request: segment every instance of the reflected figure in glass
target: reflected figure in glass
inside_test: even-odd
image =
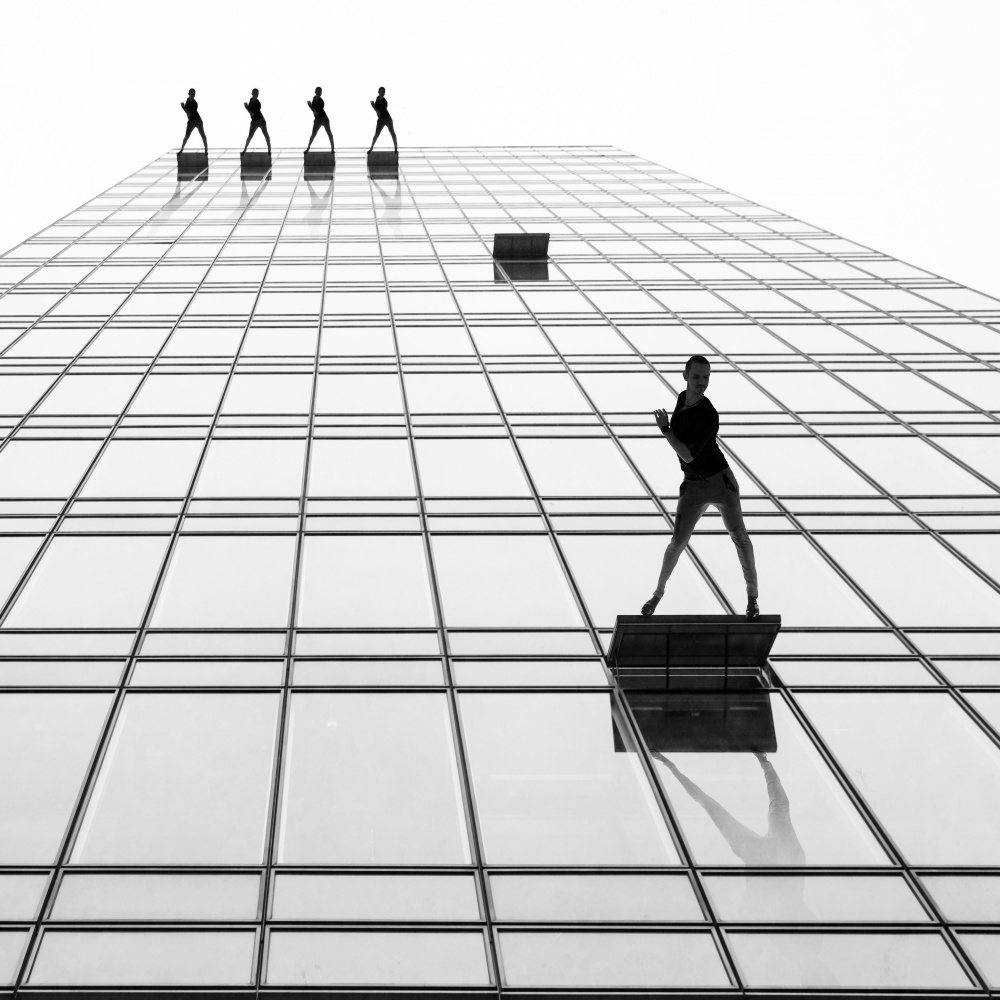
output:
[[[243,153],[246,153],[253,136],[258,129],[262,132],[267,145],[268,156],[271,154],[271,145],[265,118],[262,113],[261,104],[258,97],[259,93],[258,89],[254,88],[251,93],[250,102],[244,102],[244,106],[251,118],[250,126]]]
[[[376,141],[383,129],[387,129],[393,141],[394,151],[398,153],[398,144],[396,135],[394,130],[392,118],[388,111],[387,102],[385,98],[385,87],[379,87],[377,98],[370,103],[377,115],[376,129],[368,153],[372,152]]]
[[[325,111],[325,103],[322,97],[322,88],[316,86],[313,99],[307,101],[307,105],[313,113],[314,119],[312,130],[307,146],[304,152],[308,153],[316,136],[321,128],[325,130],[330,141],[331,153],[335,151],[334,144],[329,117]]]
[[[203,142],[206,156],[208,152],[207,140],[202,119],[198,110],[198,103],[195,98],[196,91],[192,88],[188,92],[187,100],[180,105],[187,115],[187,124],[184,138],[179,152],[183,152],[185,146],[193,131],[197,130]]]
[[[758,589],[753,547],[744,523],[738,486],[731,469],[716,440],[719,426],[719,414],[705,394],[711,374],[711,364],[702,355],[692,355],[684,366],[685,389],[679,393],[672,416],[664,408],[653,411],[656,424],[677,455],[684,475],[671,540],[664,554],[661,570],[653,595],[641,608],[643,616],[651,616],[663,596],[666,583],[691,537],[698,521],[710,504],[716,506],[737,550],[747,589],[747,619],[758,618]]]

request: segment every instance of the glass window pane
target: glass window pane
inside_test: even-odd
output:
[[[210,921],[255,920],[257,913],[261,878],[255,874],[89,874],[69,872],[61,880],[50,917],[55,920],[195,920]]]
[[[969,953],[990,986],[996,989],[1000,984],[1000,934],[994,933],[962,933],[957,936],[962,945]]]
[[[315,413],[350,413],[357,414],[402,413],[403,407],[398,375],[394,374],[319,374],[317,381]]]
[[[602,373],[584,373],[579,376],[582,387],[598,409],[603,412],[628,412],[649,414],[651,421],[653,409],[662,408],[673,409],[675,398],[659,378],[651,372]]]
[[[975,494],[988,492],[988,487],[924,441],[910,436],[890,437],[839,437],[833,440],[835,447],[882,485],[892,495],[919,494]]]
[[[477,440],[459,439],[432,440],[418,439],[415,443],[423,493],[428,496],[528,496],[530,491],[509,440],[486,438]]]
[[[252,982],[255,935],[253,931],[125,931],[121,930],[79,931],[48,930],[44,934],[28,982],[36,986],[119,986],[244,985]]]
[[[858,412],[873,411],[875,407],[826,372],[803,372],[791,373],[765,372],[754,372],[754,380],[775,397],[785,406],[794,412]]]
[[[278,857],[284,864],[464,864],[470,858],[447,702],[443,694],[293,693],[281,804]]]
[[[313,442],[310,461],[309,492],[310,496],[355,497],[394,497],[415,495],[409,446],[405,440],[382,440],[378,439],[344,440],[319,439]]]
[[[710,934],[706,932],[589,932],[569,931],[551,932],[499,931],[499,939],[506,985],[517,987],[622,987],[626,988],[729,987],[730,982]]]
[[[580,627],[582,622],[567,582],[548,539],[540,536],[434,536],[432,545],[446,621],[450,627],[534,627]]]
[[[646,922],[701,921],[705,918],[688,878],[684,874],[545,875],[497,874],[490,874],[490,888],[495,919],[502,921],[586,922],[593,921],[635,921]]]
[[[954,557],[930,535],[822,535],[820,542],[896,624],[915,627],[949,627],[974,626],[1000,621],[1000,595]],[[927,581],[933,581],[933,587],[927,587]],[[946,601],[940,595],[949,595]]]
[[[726,936],[747,985],[753,988],[770,987],[775,988],[808,987],[870,989],[969,989],[971,984],[941,937],[933,934],[779,933],[730,933]]]
[[[0,921],[29,921],[35,918],[48,882],[48,874],[26,874],[8,873],[0,875]]]
[[[275,880],[271,917],[276,920],[316,920],[331,921],[362,920],[395,921],[474,921],[482,919],[474,875],[400,874],[385,875],[329,874],[278,874]]]
[[[592,619],[599,628],[613,628],[617,614],[637,614],[654,589],[669,534],[660,535],[563,535],[560,540],[575,581],[580,588]],[[721,614],[724,609],[688,554],[683,553],[674,570],[669,586],[669,610],[660,613],[683,614]],[[735,551],[730,557],[736,562]]]
[[[178,541],[158,597],[152,620],[153,627],[179,628],[192,627],[240,628],[283,627],[287,626],[295,538],[279,536],[194,537],[182,536]]]
[[[983,922],[1000,923],[1000,875],[976,874],[972,875],[922,875],[921,880],[931,894],[947,920],[955,922]]]
[[[763,613],[781,613],[783,625],[799,627],[836,626],[878,627],[882,622],[801,535],[751,533],[760,591],[760,606]],[[706,534],[696,531],[690,545],[737,610],[745,605],[746,585],[735,547],[727,534]],[[666,593],[668,600],[676,593],[677,585],[671,576]],[[843,536],[824,536],[822,540],[839,542]],[[875,535],[858,536],[866,543]],[[872,552],[867,552],[866,559],[873,559]]]
[[[24,949],[29,937],[28,931],[14,930],[12,931],[0,931],[0,984],[7,985],[12,985],[18,973]]]
[[[51,375],[32,375],[26,374],[8,375],[0,375],[0,414],[19,417],[26,414],[46,389],[51,385],[56,376]]]
[[[901,877],[774,875],[748,874],[744,876],[706,876],[704,882],[713,905],[721,920],[743,922],[850,922],[859,923],[927,921],[931,919]]]
[[[36,413],[40,415],[71,414],[98,414],[117,415],[127,403],[139,382],[140,378],[138,374],[124,375],[70,375],[63,378],[39,406]]]
[[[221,412],[228,414],[241,413],[252,414],[309,413],[314,376],[306,374],[236,374],[231,381]]]
[[[504,411],[508,413],[519,412],[550,413],[570,412],[579,413],[591,413],[592,409],[569,375],[562,373],[498,373],[491,377]]]
[[[266,978],[268,985],[340,985],[377,986],[398,985],[431,986],[489,985],[491,980],[483,935],[479,932],[436,932],[324,931],[304,932],[275,930],[270,934]]]
[[[728,442],[738,458],[763,480],[764,484],[778,495],[828,496],[847,495],[877,495],[878,491],[848,466],[833,452],[817,439],[784,436],[780,438],[740,438]]]
[[[0,605],[4,603],[25,570],[42,541],[41,537],[25,537],[9,536],[0,538]]]
[[[0,816],[0,864],[50,864],[55,859],[112,700],[109,694],[0,694],[0,801],[7,803]]]
[[[177,414],[214,414],[226,382],[226,374],[153,374],[146,379],[129,411],[129,415]]]
[[[278,694],[151,694],[130,692],[126,697],[73,851],[73,864],[259,864],[262,859],[277,726]]]
[[[211,442],[193,494],[199,497],[298,497],[301,492],[306,442],[290,440],[215,440]]]
[[[900,371],[844,372],[841,377],[879,405],[891,411],[968,410],[967,404],[944,392],[931,382],[923,379],[917,373]]]
[[[480,374],[410,374],[405,377],[407,397],[410,410],[415,413],[496,413],[496,405],[485,378]]]
[[[483,694],[466,692],[460,695],[461,715],[486,857],[491,864],[628,865],[677,864],[677,854],[636,753],[616,752],[610,702],[607,694]]]
[[[166,548],[167,538],[143,536],[57,537],[43,555],[4,623],[4,628],[133,628],[140,622]]]
[[[187,494],[197,463],[204,447],[203,440],[113,440],[107,447],[81,491],[81,497],[182,497]]]
[[[530,438],[520,441],[520,447],[535,485],[540,494],[548,496],[631,496],[647,495],[645,490],[613,442],[606,438]]]
[[[778,750],[768,754],[695,752],[655,754],[655,768],[696,859],[700,864],[797,867],[805,865],[875,865],[887,863],[882,851],[865,822],[838,785],[813,744],[780,698],[770,697]]]
[[[418,536],[357,536],[310,536],[305,543],[298,614],[300,627],[434,627],[435,620],[431,599],[423,540]]]
[[[0,497],[37,497],[68,498],[98,451],[101,442],[88,440],[64,441],[31,441],[13,440],[0,453]]]
[[[935,693],[801,693],[798,699],[909,862],[924,865],[992,865],[1000,863],[1000,842],[995,835],[995,817],[1000,814],[1000,751],[947,695]]]

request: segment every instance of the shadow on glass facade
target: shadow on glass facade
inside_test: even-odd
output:
[[[398,171],[369,172],[363,150],[339,150],[335,172],[303,177],[302,153],[276,150],[269,177],[241,177],[238,150],[212,151],[207,173],[179,180],[171,151],[0,258],[0,748],[0,994],[214,989],[237,995],[408,990],[482,997],[565,990],[763,996],[775,991],[981,993],[1000,988],[1000,324],[999,301],[617,149],[599,146],[427,149],[404,152]],[[680,473],[650,414],[673,405],[688,355],[708,357],[722,445],[739,481],[759,566],[761,611],[783,621],[752,708],[767,722],[765,747],[643,739],[642,698],[626,699],[604,661],[617,614],[636,614],[653,587],[676,504]],[[744,580],[715,510],[704,516],[658,610],[666,615],[733,614],[743,610]],[[550,233],[545,273],[494,264],[495,233]]]

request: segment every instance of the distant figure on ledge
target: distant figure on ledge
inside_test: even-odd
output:
[[[246,153],[250,142],[255,132],[260,129],[265,139],[269,157],[271,153],[271,146],[265,119],[262,114],[260,102],[258,98],[259,89],[253,88],[250,102],[245,102],[244,106],[250,115],[251,119],[250,127],[243,153]]]
[[[314,115],[313,128],[305,151],[307,154],[320,128],[324,128],[330,140],[332,154],[334,150],[334,142],[329,118],[325,111],[325,104],[322,98],[322,87],[315,87],[315,97],[306,104],[312,111]]]
[[[747,588],[747,619],[759,616],[757,578],[752,544],[744,524],[738,487],[733,474],[716,440],[719,424],[718,413],[705,394],[710,379],[710,364],[704,356],[696,355],[689,358],[683,371],[687,388],[679,394],[672,416],[662,409],[654,411],[655,421],[678,457],[684,475],[674,523],[673,534],[664,554],[661,571],[653,595],[641,608],[642,616],[652,615],[664,593],[665,585],[702,515],[710,504],[716,506],[737,550]]]
[[[384,128],[388,130],[394,144],[394,150],[398,155],[398,144],[393,125],[393,121],[388,111],[384,87],[379,87],[378,96],[375,100],[370,102],[378,117],[374,136],[368,152],[372,152],[378,137]]]
[[[188,90],[188,97],[186,101],[181,103],[182,109],[186,112],[188,120],[185,135],[179,152],[183,152],[185,146],[193,131],[197,130],[203,141],[206,156],[208,152],[208,147],[202,119],[198,111],[198,104],[195,98],[195,89]]]

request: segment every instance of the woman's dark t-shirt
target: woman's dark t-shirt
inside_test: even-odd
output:
[[[678,397],[669,427],[688,448],[692,455],[692,461],[687,463],[679,459],[685,478],[706,478],[728,468],[728,462],[718,446],[716,439],[719,426],[719,415],[707,397],[703,397],[699,403],[685,410],[686,390],[682,390]]]

